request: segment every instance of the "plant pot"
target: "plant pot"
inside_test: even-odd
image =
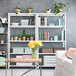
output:
[[[51,9],[48,9],[44,12],[47,13],[51,13]]]
[[[11,41],[13,41],[13,37],[11,37]]]
[[[59,13],[63,12],[62,11],[62,9],[58,9]]]
[[[25,42],[26,38],[27,37],[22,37],[22,41],[23,39]]]
[[[1,44],[4,44],[4,40],[1,40]]]
[[[28,13],[32,13],[32,9],[28,9]]]
[[[29,38],[27,38],[27,41],[29,41]]]
[[[21,41],[21,38],[18,38],[19,41]]]
[[[0,28],[0,33],[4,33],[5,29],[6,28]]]
[[[30,37],[30,40],[34,40],[34,37]]]
[[[13,40],[18,40],[18,37],[14,37]]]
[[[14,9],[16,10],[16,14],[19,14],[21,10],[19,9]]]

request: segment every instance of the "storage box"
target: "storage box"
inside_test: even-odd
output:
[[[54,49],[54,53],[57,51],[65,51],[65,49]]]
[[[21,20],[21,24],[22,26],[26,25],[27,27],[29,20]]]
[[[25,54],[32,54],[32,49],[29,47],[25,47]]]
[[[53,49],[51,48],[42,48],[42,53],[53,53]]]
[[[19,53],[24,53],[24,47],[13,47],[13,53],[16,53],[14,54],[18,53],[21,54]]]

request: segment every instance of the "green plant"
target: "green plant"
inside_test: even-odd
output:
[[[29,37],[33,37],[32,33],[31,35],[30,33]]]
[[[71,4],[69,3],[65,3],[65,4],[61,2],[56,3],[54,4],[54,8],[53,13],[56,14],[62,11],[58,9],[64,9],[65,8],[67,12],[71,6]]]
[[[26,38],[29,38],[29,35],[26,35]]]
[[[15,34],[14,37],[18,37],[19,36]]]
[[[31,11],[33,14],[34,9],[31,7],[30,7],[26,9],[26,13],[29,13],[28,10],[31,9],[33,10]]]
[[[22,35],[22,37],[25,37],[26,31],[24,28]]]
[[[19,38],[21,38],[23,36],[19,34],[18,37]]]
[[[14,9],[20,9],[21,11],[21,8],[17,7]]]

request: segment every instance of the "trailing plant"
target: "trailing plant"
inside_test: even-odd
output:
[[[54,8],[53,13],[56,14],[61,12],[63,11],[58,9],[64,9],[65,8],[67,12],[71,6],[71,4],[69,3],[65,3],[65,4],[61,2],[56,3],[54,4]]]
[[[30,7],[26,9],[26,13],[30,13],[28,11],[30,8],[32,10],[31,13],[33,13],[34,9],[31,7]]]

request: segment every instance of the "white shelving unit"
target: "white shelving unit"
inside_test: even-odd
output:
[[[27,41],[21,41],[23,40],[19,41],[18,40],[16,41],[13,40],[13,41],[10,40],[11,36],[10,38],[11,33],[11,29],[20,29],[20,30],[25,28],[26,29],[30,29],[28,30],[33,29],[34,29],[35,35],[35,40],[39,40],[39,35],[40,29],[47,29],[45,30],[50,29],[56,29],[57,30],[58,29],[65,30],[65,37],[62,41],[61,39],[56,41],[54,40],[50,40],[50,37],[49,40],[40,40],[44,43],[42,44],[48,43],[52,44],[52,43],[56,44],[55,43],[57,44],[58,43],[62,44],[62,47],[66,49],[65,45],[66,47],[66,13],[61,13],[54,15],[56,14],[50,13],[22,13],[18,14],[12,13],[8,13],[8,33],[9,31],[8,36],[8,46],[9,44],[8,49],[8,59],[12,58],[11,57],[11,55],[17,55],[17,54],[19,55],[24,54],[25,56],[25,53],[21,53],[21,54],[18,53],[16,54],[11,52],[10,49],[11,51],[11,44],[12,46],[13,47],[12,43],[13,45],[13,43],[17,43],[21,44],[19,43],[24,44],[25,42],[25,44],[29,42],[30,41],[25,40]],[[41,26],[40,23],[39,18],[41,17],[47,17],[45,18],[49,17],[53,18],[51,17],[60,17],[64,18],[65,23],[64,26],[61,26],[59,22],[59,25],[51,26],[47,25],[49,24]],[[15,26],[11,26],[11,17],[32,17],[33,15],[35,24],[33,25],[29,25],[27,26],[28,25],[22,26],[23,25]],[[39,58],[41,54],[43,58],[44,54],[45,56],[48,55],[50,56],[54,55],[55,57],[55,53],[40,53],[38,49],[37,53]],[[52,67],[54,66],[55,68],[55,64],[51,64],[51,65],[52,66],[48,65],[50,66],[47,66],[43,64],[43,67]],[[12,65],[8,64],[8,68],[9,67]],[[17,66],[18,67],[20,66],[14,65],[15,68]],[[28,68],[30,66],[29,64]],[[47,21],[46,24],[48,21],[47,19]],[[27,67],[26,65],[25,67]]]

